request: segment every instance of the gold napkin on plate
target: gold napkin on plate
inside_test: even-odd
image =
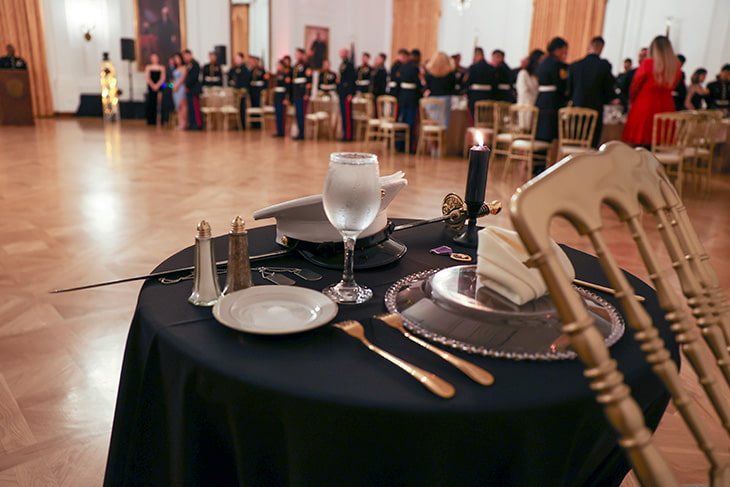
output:
[[[478,233],[479,239],[477,257],[477,272],[480,283],[503,296],[516,304],[521,305],[545,295],[547,291],[547,287],[538,269],[528,268],[525,264],[529,256],[516,232],[493,226],[485,228]],[[553,246],[562,266],[572,280],[575,276],[575,271],[569,259],[560,247],[552,240]]]

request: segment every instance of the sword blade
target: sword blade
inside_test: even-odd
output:
[[[194,270],[194,266],[187,266],[166,271],[162,271],[138,276],[113,280],[97,283],[62,289],[51,290],[49,293],[63,293],[106,286],[128,282],[153,278],[169,277],[184,272],[190,272]],[[293,248],[284,249],[268,253],[249,257],[251,262],[257,261],[289,254]],[[222,267],[227,266],[228,260],[215,262],[217,267]]]

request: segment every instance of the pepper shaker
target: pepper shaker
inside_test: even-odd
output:
[[[197,232],[195,240],[195,257],[194,280],[193,289],[188,301],[197,306],[213,306],[221,294],[217,274],[216,262],[211,240],[211,228],[207,221],[203,220],[197,225]]]
[[[223,296],[238,290],[247,288],[252,286],[252,280],[249,255],[247,232],[245,228],[245,222],[240,216],[236,216],[231,223],[231,229],[229,233],[229,246],[226,284],[223,290]]]

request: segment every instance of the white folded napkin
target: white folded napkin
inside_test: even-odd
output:
[[[538,269],[534,268],[528,268],[524,263],[529,259],[529,255],[516,232],[492,226],[485,228],[478,233],[479,239],[477,257],[477,272],[480,283],[503,296],[516,304],[521,305],[545,295],[547,291],[547,287]],[[561,265],[572,280],[575,276],[575,271],[570,261],[563,251],[552,239],[551,243],[558,257]]]

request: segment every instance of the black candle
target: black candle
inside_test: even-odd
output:
[[[465,201],[482,204],[484,202],[486,187],[489,162],[491,151],[485,144],[478,146],[474,146],[470,148],[469,165],[467,183],[466,188]]]

